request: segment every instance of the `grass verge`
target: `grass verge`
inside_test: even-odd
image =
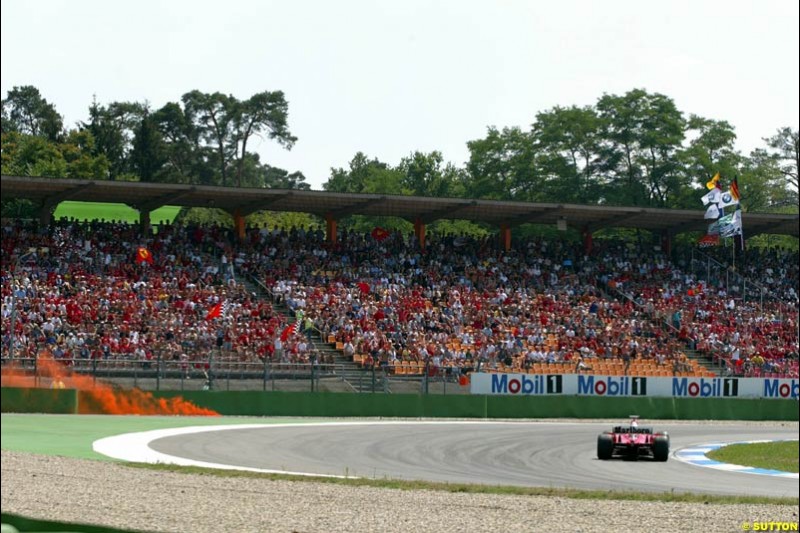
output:
[[[798,459],[800,455],[799,441],[779,441],[773,442],[728,445],[708,453],[709,458],[717,461],[739,465],[780,471],[798,473],[800,469]]]
[[[412,491],[418,490],[441,491],[455,493],[474,493],[525,496],[545,496],[575,499],[651,501],[715,504],[764,504],[797,506],[800,502],[797,498],[780,498],[749,496],[732,496],[677,492],[644,492],[605,490],[588,490],[548,487],[527,487],[431,482],[388,479],[352,478],[339,478],[270,474],[232,470],[221,470],[208,468],[162,464],[132,463],[120,463],[125,466],[167,472],[225,477],[323,483],[335,484],[352,487],[369,487]]]

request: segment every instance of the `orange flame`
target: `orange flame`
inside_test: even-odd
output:
[[[2,386],[32,388],[39,387],[76,389],[82,392],[78,407],[80,414],[147,415],[179,415],[202,416],[220,416],[215,411],[197,406],[181,397],[167,398],[155,398],[151,393],[137,389],[126,390],[116,389],[100,381],[95,382],[92,377],[74,373],[62,364],[54,360],[48,355],[41,355],[37,362],[38,377],[32,376],[17,368],[7,368],[2,371]]]

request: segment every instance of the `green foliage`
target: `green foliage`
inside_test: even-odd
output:
[[[2,101],[2,133],[14,132],[43,138],[51,142],[58,142],[61,138],[63,131],[63,119],[52,104],[42,97],[38,89],[32,86],[15,86],[8,94],[6,99]]]
[[[491,127],[485,139],[469,141],[467,145],[471,153],[466,170],[467,174],[464,187],[467,197],[485,199],[543,201],[537,191],[544,191],[544,177],[536,172],[536,161],[534,148],[530,135],[523,132],[518,128],[505,128],[501,131]]]
[[[551,110],[537,114],[536,121],[532,127],[532,139],[539,151],[538,170],[547,178],[548,194],[562,202],[583,204],[594,203],[601,194],[602,179],[599,175],[600,137],[602,122],[593,108],[589,107],[579,108],[574,106],[569,108],[556,107]]]
[[[375,159],[370,160],[364,153],[358,151],[349,164],[349,169],[331,169],[331,177],[322,187],[329,192],[355,193],[392,194],[410,194],[411,190],[403,189],[404,176],[402,172],[390,168],[387,164]]]
[[[765,140],[772,151],[771,155],[776,162],[788,185],[797,193],[798,189],[798,169],[800,166],[800,137],[797,130],[793,130],[787,126],[778,130],[775,135]]]
[[[228,213],[221,209],[211,208],[182,208],[176,218],[176,222],[189,225],[216,225],[222,227],[233,228],[233,219]]]
[[[324,228],[324,224],[319,217],[305,213],[264,211],[252,214],[246,217],[246,223],[248,227],[269,228],[279,228],[289,230],[293,228],[317,229]]]
[[[131,166],[142,182],[159,182],[167,159],[166,148],[155,118],[146,111],[135,131],[131,155]]]
[[[440,219],[428,226],[428,231],[433,234],[446,235],[463,235],[475,238],[482,238],[493,234],[497,231],[487,225],[464,220],[450,220]],[[408,232],[413,231],[413,225],[409,224]]]

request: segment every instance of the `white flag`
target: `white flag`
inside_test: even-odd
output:
[[[718,203],[719,201],[719,207],[722,208],[731,206],[736,205],[740,202],[728,191],[720,193]]]
[[[741,210],[737,209],[733,214],[723,217],[720,221],[719,232],[721,237],[731,237],[742,234],[742,227]],[[722,222],[726,219],[725,223]]]
[[[716,204],[710,204],[704,216],[704,219],[716,219],[720,216],[720,212]]]
[[[703,205],[707,205],[710,203],[718,203],[720,200],[721,192],[719,188],[714,188],[709,192],[701,198]]]

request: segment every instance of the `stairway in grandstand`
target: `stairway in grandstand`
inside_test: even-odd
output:
[[[704,369],[718,376],[722,374],[722,369],[707,357],[694,350],[685,347],[683,351],[689,359]],[[600,287],[605,298],[610,299],[615,297],[622,301],[627,300],[633,301],[620,291],[616,289],[605,289]],[[664,332],[673,337],[676,330],[669,324],[665,321],[654,320],[654,323],[658,325]],[[634,302],[637,308],[643,307]]]
[[[719,364],[714,363],[711,358],[705,356],[701,354],[695,350],[686,349],[684,352],[689,359],[696,361],[700,366],[709,371],[717,375],[722,375],[724,368],[720,367]]]
[[[336,349],[336,343],[331,343],[326,339],[322,339],[319,331],[314,330],[305,333],[313,348],[317,350],[322,358],[333,358],[335,372],[353,392],[390,392],[388,383],[384,378],[383,371],[377,370],[373,373],[371,369],[366,369],[361,367],[351,359],[346,358],[341,350]],[[254,293],[260,298],[265,299],[271,302],[275,311],[284,315],[289,323],[295,322],[295,314],[283,303],[275,303],[266,288],[256,281],[243,277],[238,280],[243,283],[250,292]]]

